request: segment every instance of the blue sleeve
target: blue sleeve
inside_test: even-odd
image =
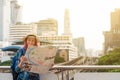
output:
[[[19,49],[16,54],[15,57],[16,55],[17,60],[15,66],[15,70],[17,73],[20,72],[20,67],[19,69],[18,65],[20,61],[20,57],[25,54],[25,53],[24,49]]]

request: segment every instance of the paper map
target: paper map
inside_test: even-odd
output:
[[[39,47],[31,47],[26,51],[26,55],[25,55],[28,59],[28,63],[32,64],[32,67],[30,71],[32,72],[39,73],[47,73],[54,63],[55,56],[57,51],[57,48],[50,46],[43,46]]]

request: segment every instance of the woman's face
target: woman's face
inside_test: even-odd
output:
[[[36,41],[35,36],[28,36],[27,41],[27,45],[30,46],[34,46]]]

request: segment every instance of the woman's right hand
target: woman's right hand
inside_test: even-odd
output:
[[[20,61],[20,62],[27,61],[27,60],[26,56],[21,56]]]
[[[18,65],[19,68],[22,68],[22,65],[24,61],[28,61],[27,60],[26,56],[21,56],[20,61],[20,63]]]

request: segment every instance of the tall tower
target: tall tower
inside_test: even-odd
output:
[[[11,0],[11,17],[10,15],[11,19],[11,24],[16,24],[17,22],[21,22],[21,14],[22,10],[21,12],[22,8],[20,5],[19,6],[17,0]]]
[[[111,31],[116,32],[116,33],[120,32],[120,9],[115,9],[115,11],[113,12],[111,12]]]
[[[8,41],[9,37],[9,32],[10,18],[10,0],[0,0],[0,41]]]
[[[70,29],[70,23],[69,14],[69,10],[67,9],[65,9],[64,18],[64,31],[63,35],[67,35],[72,36]]]

